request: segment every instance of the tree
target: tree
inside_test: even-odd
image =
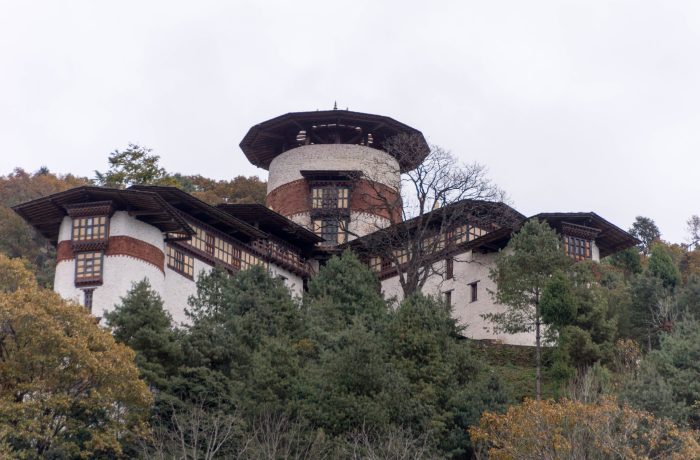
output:
[[[668,419],[656,419],[650,414],[619,405],[614,399],[607,398],[597,403],[587,403],[565,399],[559,402],[526,400],[522,405],[510,406],[505,414],[484,413],[478,426],[469,429],[473,441],[482,447],[478,458],[503,459],[605,459],[636,459],[665,458],[682,459],[699,458],[700,452],[697,433],[681,430]]]
[[[641,242],[639,246],[640,250],[646,255],[648,255],[653,242],[659,240],[661,236],[659,229],[655,223],[651,218],[641,216],[637,216],[629,231],[630,234],[640,240]]]
[[[388,140],[383,147],[388,154],[397,159],[398,163],[393,161],[377,162],[363,177],[369,185],[368,192],[360,198],[371,215],[391,216],[393,225],[387,228],[384,222],[371,219],[364,226],[378,230],[370,236],[358,240],[355,247],[383,260],[394,267],[401,267],[396,271],[405,298],[419,291],[431,276],[443,276],[444,266],[436,262],[447,246],[455,245],[456,240],[467,235],[467,224],[479,226],[484,229],[489,229],[512,222],[514,216],[509,213],[507,207],[495,203],[505,199],[505,193],[488,179],[486,167],[477,163],[463,165],[449,152],[437,146],[431,146],[429,155],[413,170],[400,175],[399,164],[421,156],[425,145],[422,136],[401,134]],[[400,182],[393,186],[402,193],[386,193],[384,183],[386,177],[400,177]]]
[[[183,175],[176,173],[172,177],[177,183],[178,187],[198,198],[210,204],[226,203],[235,204],[253,204],[251,203],[265,204],[266,194],[266,183],[256,176],[245,177],[240,175],[231,180],[215,180],[204,177],[200,175]]]
[[[22,257],[31,263],[31,268],[41,286],[51,287],[53,283],[56,260],[55,248],[40,234],[10,208],[20,203],[63,191],[76,186],[88,184],[90,180],[70,175],[58,175],[51,173],[45,168],[33,173],[29,173],[18,167],[12,173],[5,176],[0,176],[0,251],[10,257]]]
[[[495,331],[508,333],[535,332],[536,358],[536,397],[539,401],[541,394],[541,349],[543,321],[541,307],[542,294],[554,274],[568,267],[572,261],[565,254],[560,245],[560,241],[554,230],[546,223],[533,219],[526,222],[518,233],[514,234],[506,248],[498,254],[495,265],[490,274],[498,289],[493,293],[495,301],[505,307],[503,312],[486,314],[482,316],[493,323]]]
[[[130,143],[126,149],[122,151],[116,150],[110,154],[108,160],[110,167],[105,173],[95,171],[95,182],[99,185],[118,188],[125,188],[133,184],[148,185],[175,185],[175,181],[159,164],[160,157],[151,153],[151,149]]]
[[[696,215],[692,215],[686,222],[688,236],[687,240],[689,250],[696,249],[700,246],[700,216]]]
[[[157,293],[152,290],[149,281],[145,279],[137,283],[134,283],[130,291],[121,299],[121,303],[115,306],[113,311],[105,313],[104,317],[116,340],[127,345],[136,352],[136,362],[144,377],[149,384],[162,390],[166,385],[166,379],[170,376],[175,375],[182,360],[181,344],[177,341],[172,326],[172,319],[170,315],[163,307],[163,301]]]
[[[623,398],[638,408],[649,411],[658,416],[668,417],[683,426],[689,426],[696,430],[700,428],[700,370],[700,322],[693,319],[678,322],[672,332],[661,337],[659,348],[650,352],[644,359],[636,377],[629,382],[623,392]]]
[[[0,444],[11,450],[13,458],[42,458],[115,457],[122,453],[121,443],[130,436],[141,435],[151,402],[151,396],[146,386],[138,377],[138,370],[134,363],[134,352],[127,347],[116,343],[109,332],[100,328],[85,308],[63,301],[56,293],[23,283],[14,292],[0,292]],[[8,265],[8,260],[0,260],[3,269]]]

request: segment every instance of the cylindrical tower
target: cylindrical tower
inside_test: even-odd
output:
[[[290,113],[264,122],[251,128],[240,145],[250,162],[269,171],[267,194],[268,207],[322,236],[330,246],[367,234],[401,220],[400,174],[416,167],[425,157],[429,150],[422,133],[389,117],[341,110]],[[418,145],[409,157],[384,148],[388,139],[400,134],[411,135]]]

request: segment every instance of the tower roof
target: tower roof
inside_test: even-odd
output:
[[[267,169],[274,158],[284,152],[302,145],[321,143],[359,144],[382,150],[386,140],[398,134],[416,135],[421,145],[417,149],[420,153],[410,158],[402,157],[397,159],[403,172],[412,170],[422,162],[429,152],[429,147],[422,133],[418,130],[388,117],[345,110],[330,110],[326,111],[294,112],[285,114],[252,126],[239,145],[249,161],[256,166]]]

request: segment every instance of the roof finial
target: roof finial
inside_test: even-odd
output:
[[[337,101],[334,101],[334,105],[333,110],[337,110]]]

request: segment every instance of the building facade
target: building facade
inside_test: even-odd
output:
[[[186,322],[187,298],[196,293],[196,276],[217,266],[233,273],[258,264],[283,279],[293,295],[302,296],[307,282],[330,256],[348,248],[357,252],[379,277],[385,297],[402,298],[399,274],[404,269],[402,258],[384,258],[386,241],[382,236],[399,230],[410,232],[415,222],[401,220],[401,174],[418,167],[430,151],[421,132],[388,117],[341,110],[289,113],[251,127],[239,146],[251,163],[269,171],[266,206],[235,204],[210,205],[174,187],[134,186],[124,190],[89,186],[80,187],[16,206],[14,210],[57,247],[57,263],[54,289],[65,298],[77,301],[98,316],[114,308],[135,282],[147,278],[177,323]],[[467,326],[467,337],[527,345],[533,344],[532,334],[494,335],[480,315],[499,311],[502,307],[494,303],[488,292],[496,289],[488,275],[496,253],[506,246],[511,234],[528,218],[502,203],[463,202],[444,208],[427,217],[438,221],[459,207],[459,221],[429,237],[436,248],[427,262],[436,268],[421,289],[450,303],[458,320]],[[562,235],[563,248],[572,258],[596,260],[637,243],[634,238],[595,213],[545,213],[530,217],[546,221]],[[389,139],[406,134],[416,139],[413,155],[399,156],[384,147]]]

